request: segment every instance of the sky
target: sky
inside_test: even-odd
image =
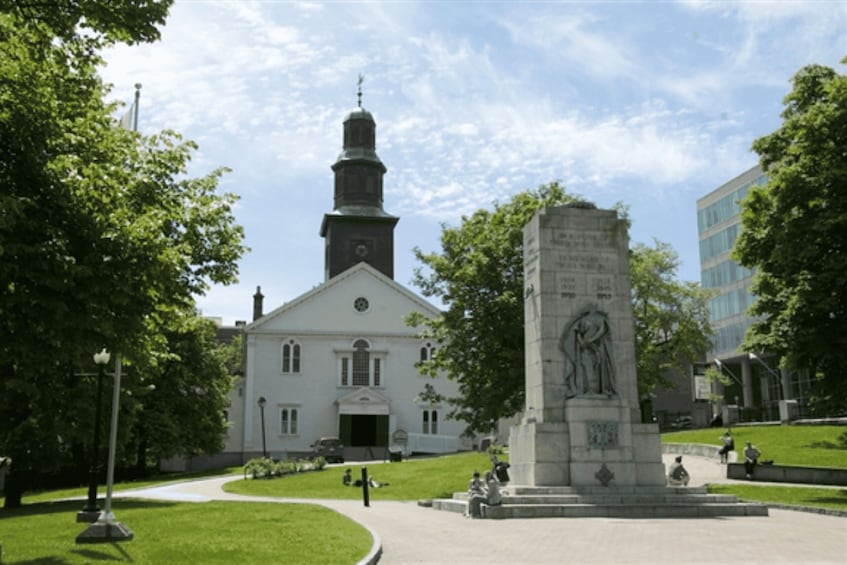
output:
[[[388,170],[384,180],[384,209],[401,218],[395,230],[395,280],[420,294],[411,282],[418,263],[412,250],[439,251],[442,225],[457,227],[464,216],[551,181],[605,209],[621,203],[629,207],[631,243],[669,242],[680,256],[679,280],[700,281],[695,201],[758,163],[751,142],[779,127],[783,98],[790,90],[790,78],[805,64],[821,64],[846,72],[840,60],[847,55],[847,1],[727,1],[327,2],[176,0],[158,43],[110,48],[101,74],[113,87],[109,99],[132,102],[135,83],[141,83],[139,130],[146,135],[173,128],[200,145],[189,170],[196,177],[222,166],[229,167],[219,190],[240,195],[234,212],[250,250],[239,263],[239,283],[214,287],[197,301],[203,315],[221,318],[225,325],[252,318],[252,296],[261,285],[266,313],[324,282],[324,241],[319,234],[321,220],[333,208],[333,164],[342,148],[342,119],[356,107],[358,75],[364,76],[362,103],[377,121],[377,152]]]

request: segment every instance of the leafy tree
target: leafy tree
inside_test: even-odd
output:
[[[702,358],[709,347],[709,339],[713,332],[709,320],[708,302],[713,293],[701,288],[699,283],[676,281],[679,264],[678,255],[669,243],[654,241],[654,248],[638,242],[633,248],[630,257],[630,268],[635,328],[636,368],[640,395],[652,392],[656,388],[670,388],[674,385],[667,377],[672,371],[685,372],[693,360]]]
[[[783,123],[777,130],[756,140],[753,145],[768,179],[766,186],[752,188],[742,204],[742,229],[734,250],[734,256],[743,266],[756,269],[752,291],[757,297],[749,313],[758,318],[748,331],[744,345],[745,350],[774,352],[780,357],[782,366],[811,369],[817,378],[812,406],[818,413],[845,413],[847,406],[847,305],[847,192],[847,77],[821,65],[810,65],[800,70],[792,79],[792,91],[784,98]]]
[[[116,40],[132,42],[153,39],[149,28],[158,24],[169,2],[0,2],[0,344],[0,451],[12,456],[15,465],[7,483],[6,507],[19,505],[29,471],[47,472],[61,467],[90,440],[94,377],[78,374],[95,371],[90,355],[104,346],[125,356],[128,371],[170,354],[164,329],[177,313],[194,307],[194,296],[204,293],[211,282],[227,284],[235,280],[243,233],[232,217],[235,195],[216,193],[223,168],[200,178],[186,178],[187,165],[195,146],[169,131],[149,138],[120,129],[111,116],[116,107],[103,102],[108,93],[97,73],[97,48]]]
[[[420,363],[420,371],[431,376],[442,374],[459,382],[459,397],[446,399],[454,406],[450,416],[468,423],[466,433],[489,432],[499,419],[509,417],[523,410],[525,389],[523,315],[523,227],[539,208],[580,202],[580,198],[566,193],[556,182],[515,195],[508,203],[494,205],[494,211],[481,210],[463,219],[459,228],[442,227],[442,252],[425,254],[416,248],[415,255],[430,270],[417,269],[414,282],[427,297],[439,296],[447,305],[446,311],[432,319],[413,314],[408,323],[421,328],[424,336],[439,342],[440,346],[432,360]],[[633,301],[636,308],[636,340],[639,345],[639,385],[642,392],[667,383],[661,373],[702,355],[711,332],[705,313],[706,295],[695,286],[672,281],[678,265],[677,256],[667,244],[658,244],[655,249],[637,245],[633,253]],[[445,399],[434,386],[427,386],[421,395],[421,399],[433,402]]]
[[[441,298],[449,307],[440,316],[430,319],[414,313],[409,320],[410,324],[424,328],[423,334],[441,344],[432,360],[420,364],[420,371],[435,377],[441,372],[458,381],[460,397],[451,400],[455,409],[450,416],[468,423],[468,432],[489,432],[500,418],[510,416],[523,409],[524,393],[523,282],[522,227],[538,209],[577,201],[555,182],[517,195],[505,204],[495,203],[493,211],[481,210],[463,219],[459,228],[442,227],[442,253],[424,253],[417,247],[414,251],[417,259],[431,269],[427,275],[420,267],[416,269],[414,281],[425,296]],[[438,399],[435,389],[429,389],[427,396],[432,400]]]
[[[95,41],[100,47],[105,43],[124,42],[128,44],[157,41],[160,37],[159,26],[163,26],[173,0],[0,0],[0,13],[12,15],[19,22],[36,23],[48,29],[51,35],[64,40],[79,41],[81,29],[85,30],[86,38]]]
[[[232,344],[218,344],[216,340],[216,325],[212,321],[201,318],[192,312],[182,312],[169,322],[164,333],[168,344],[167,355],[143,372],[143,381],[138,383],[137,408],[134,421],[132,442],[136,450],[136,467],[143,472],[147,465],[155,466],[160,460],[179,455],[193,455],[217,453],[223,449],[223,439],[226,428],[224,413],[229,407],[228,394],[233,385],[234,377],[230,369],[230,363],[240,349],[240,337]]]

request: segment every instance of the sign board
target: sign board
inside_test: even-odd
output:
[[[710,400],[711,392],[711,383],[707,381],[706,377],[702,375],[694,375],[694,400]]]

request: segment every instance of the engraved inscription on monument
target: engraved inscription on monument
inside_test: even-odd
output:
[[[606,449],[618,447],[618,422],[614,421],[590,421],[586,423],[587,437],[587,447],[592,448]]]
[[[590,290],[599,300],[610,299],[613,297],[613,278],[608,276],[595,276],[593,277],[589,277],[589,282]]]

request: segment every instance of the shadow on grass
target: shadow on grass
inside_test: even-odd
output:
[[[69,501],[47,502],[31,504],[26,504],[20,508],[14,509],[0,509],[0,520],[11,518],[15,518],[38,515],[44,515],[60,513],[66,513],[75,514],[80,511],[84,501],[76,500]],[[160,509],[174,506],[178,503],[174,501],[151,500],[122,498],[119,504],[120,510],[133,509]]]
[[[71,550],[72,553],[90,561],[120,561],[132,563],[134,559],[124,548],[120,543],[113,542],[103,545],[107,545],[121,555],[112,554],[105,551],[99,551],[88,548],[83,548]]]
[[[839,490],[837,491],[833,490],[833,496],[822,496],[814,497],[809,499],[810,502],[825,504],[832,504],[839,505],[843,507],[847,507],[847,490]]]
[[[69,562],[65,559],[57,557],[45,557],[29,560],[16,561],[16,565],[64,565]]]
[[[809,444],[810,448],[822,449],[839,450],[847,450],[847,437],[841,436],[839,439],[839,443],[828,441],[816,441]]]

